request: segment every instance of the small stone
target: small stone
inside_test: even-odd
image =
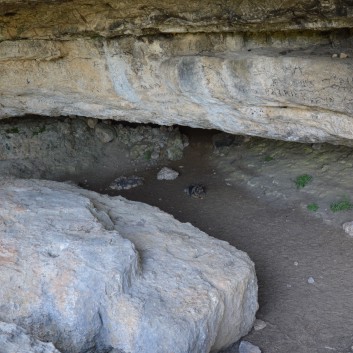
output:
[[[143,185],[143,181],[144,179],[143,177],[135,176],[134,175],[129,177],[123,176],[122,176],[116,179],[110,184],[110,188],[116,190],[126,190],[139,186]]]
[[[184,192],[188,194],[189,196],[194,198],[203,199],[206,195],[206,188],[204,185],[200,184],[190,184],[186,189],[185,187]]]
[[[182,159],[183,155],[183,151],[180,147],[176,146],[171,146],[166,150],[167,154],[167,158],[172,161],[178,160]]]
[[[259,319],[256,319],[254,323],[254,327],[253,325],[255,331],[258,331],[264,329],[267,325],[268,324],[264,321]]]
[[[151,159],[154,160],[155,160],[159,159],[160,155],[160,152],[158,150],[154,150],[151,155]]]
[[[309,277],[307,281],[309,284],[314,284],[315,282],[314,278],[313,277]]]
[[[298,266],[299,264],[296,260],[294,263],[294,266]]]
[[[86,122],[88,126],[92,129],[94,129],[98,122],[98,119],[90,118],[88,118]]]
[[[353,237],[353,222],[348,222],[344,223],[342,227],[343,227],[344,231],[350,236]]]
[[[239,346],[239,353],[261,353],[261,352],[260,348],[247,341],[242,341]]]
[[[337,55],[336,53],[332,55],[332,58],[337,58],[338,57],[338,53]]]
[[[342,59],[348,58],[348,55],[347,54],[342,52],[341,54],[340,52],[339,58]]]
[[[158,172],[157,176],[157,180],[175,180],[179,175],[180,174],[176,171],[172,169],[165,167]]]
[[[114,128],[109,125],[105,124],[97,124],[95,127],[95,133],[98,139],[103,143],[107,143],[113,141],[116,136],[116,132]]]
[[[321,171],[324,172],[328,171],[329,167],[328,165],[324,164],[323,166],[322,164]]]

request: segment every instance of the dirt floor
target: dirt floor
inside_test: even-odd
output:
[[[333,213],[328,206],[337,197],[349,197],[350,166],[343,166],[347,176],[345,184],[335,188],[333,180],[328,184],[320,179],[315,170],[322,171],[322,164],[315,154],[323,152],[319,149],[330,149],[331,157],[324,162],[325,178],[333,178],[338,169],[340,159],[347,160],[352,150],[344,147],[315,146],[306,155],[302,150],[311,149],[309,145],[290,144],[259,139],[215,150],[212,144],[212,132],[202,133],[188,130],[191,144],[185,151],[185,158],[176,162],[172,162],[168,165],[181,173],[175,181],[156,181],[156,174],[160,168],[156,167],[140,174],[145,177],[145,185],[136,188],[120,192],[110,190],[106,184],[93,176],[86,176],[86,187],[112,195],[121,195],[133,200],[145,202],[155,206],[175,216],[179,221],[191,223],[212,236],[226,241],[240,249],[246,251],[255,263],[259,286],[259,310],[256,317],[268,323],[264,329],[251,332],[245,339],[260,347],[263,353],[321,353],[330,352],[347,353],[353,351],[353,239],[348,237],[341,228],[342,221],[353,220],[353,210]],[[207,188],[207,196],[203,199],[194,199],[187,196],[182,190],[191,183],[203,183]],[[295,184],[295,178],[299,172],[309,172],[315,176],[311,185],[299,190]],[[311,201],[321,206],[317,212],[311,212],[305,207]],[[227,353],[237,353],[237,347],[228,348]],[[337,184],[346,178],[343,171]],[[333,189],[337,194],[332,194],[326,189]],[[328,176],[328,168],[333,172]]]
[[[2,150],[0,172],[5,175],[14,172],[14,176],[31,177],[40,177],[63,181],[69,179],[86,188],[112,195],[121,195],[129,199],[151,204],[175,216],[179,221],[191,223],[210,235],[228,242],[238,248],[247,252],[255,263],[259,286],[259,310],[256,317],[268,323],[264,329],[251,332],[245,339],[260,347],[263,353],[320,353],[331,352],[344,353],[353,352],[353,239],[342,230],[342,223],[353,220],[353,209],[335,213],[330,209],[333,203],[343,201],[351,208],[350,199],[353,195],[353,149],[325,144],[312,145],[274,141],[256,138],[246,139],[238,137],[228,143],[227,136],[214,139],[217,132],[186,129],[182,131],[189,137],[190,144],[184,151],[184,156],[182,160],[152,166],[146,161],[141,165],[134,164],[129,166],[124,147],[116,150],[113,144],[94,144],[92,131],[86,129],[86,124],[74,119],[72,123],[66,121],[59,126],[37,127],[37,123],[4,127],[6,145]],[[146,179],[143,186],[120,192],[109,189],[109,184],[126,168],[131,172]],[[190,198],[183,190],[192,183],[203,183],[207,188],[207,196],[203,199]],[[168,166],[180,172],[180,176],[174,181],[158,181],[155,176],[162,166]],[[296,177],[309,174],[311,179],[305,187],[297,188]],[[63,130],[71,140],[60,142]],[[237,353],[236,345],[228,349],[225,353]],[[89,145],[86,137],[90,136]]]

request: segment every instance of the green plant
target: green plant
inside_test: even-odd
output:
[[[298,189],[300,188],[304,188],[308,183],[312,181],[313,177],[307,174],[304,174],[299,176],[295,179],[295,183]]]
[[[13,127],[15,128],[6,129],[6,131],[5,129],[6,133],[11,134],[9,133],[16,134],[20,132],[18,127]]]
[[[44,127],[43,125],[40,129],[39,127],[39,130],[33,132],[32,136],[36,136],[40,134],[41,133],[43,133],[46,129],[45,125]]]
[[[307,205],[307,209],[312,212],[316,212],[319,208],[319,206],[315,203],[311,203]]]
[[[274,158],[271,156],[266,156],[264,160],[265,162],[269,162],[273,160]]]
[[[153,150],[149,150],[145,152],[144,155],[145,160],[149,161],[150,159],[151,161],[152,151]]]
[[[332,212],[348,211],[349,210],[353,209],[353,205],[347,197],[346,197],[341,200],[336,202],[331,203],[330,208]]]

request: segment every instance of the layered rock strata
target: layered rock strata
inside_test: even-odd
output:
[[[256,39],[251,50],[242,36],[228,34],[224,35],[188,35],[175,38],[124,38],[112,40],[93,40],[45,41],[41,40],[7,41],[0,43],[0,117],[22,116],[29,113],[48,116],[77,115],[97,118],[166,125],[176,124],[204,128],[215,128],[232,133],[254,135],[285,140],[309,142],[325,141],[350,145],[353,134],[352,59],[331,58],[336,50],[324,44],[327,38],[321,37],[315,38],[316,47],[305,50],[298,49],[305,40],[290,45],[291,50],[260,45],[264,38]]]
[[[184,1],[172,2],[141,0],[136,2],[87,0],[63,1],[2,1],[0,7],[0,118],[30,114],[49,116],[65,116],[72,115],[166,125],[178,124],[209,129],[213,128],[236,134],[246,134],[293,141],[309,142],[326,141],[331,143],[352,145],[353,136],[352,121],[352,46],[353,6],[350,1],[321,0],[317,1],[211,1]]]
[[[0,0],[0,13],[2,25],[0,29],[0,40],[8,39],[49,38],[60,38],[81,35],[98,35],[106,37],[167,33],[214,32],[255,31],[275,31],[313,29],[322,30],[351,27],[353,15],[353,5],[351,0],[247,0],[238,1],[220,0],[216,2],[211,0],[182,0],[174,1],[152,0],[123,1],[107,0],[76,0],[72,1],[52,0]]]

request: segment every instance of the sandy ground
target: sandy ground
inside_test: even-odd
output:
[[[15,169],[17,177],[38,177],[38,169],[45,171],[40,176],[57,180],[71,179],[82,186],[99,192],[122,196],[156,206],[173,215],[182,222],[190,222],[210,235],[228,242],[238,248],[247,252],[255,263],[259,285],[259,310],[256,316],[268,324],[263,330],[251,332],[245,339],[260,347],[263,353],[322,353],[331,352],[344,353],[353,352],[353,240],[344,233],[341,226],[344,222],[353,221],[353,210],[335,213],[330,210],[330,203],[352,197],[353,148],[324,145],[306,145],[251,138],[248,142],[237,140],[231,146],[215,149],[212,144],[212,136],[217,132],[184,129],[190,140],[190,146],[185,149],[184,159],[167,164],[181,173],[175,181],[157,181],[156,176],[160,166],[148,169],[144,166],[135,171],[128,163],[121,149],[115,152],[113,144],[106,147],[90,165],[82,170],[83,160],[91,161],[89,147],[80,145],[79,138],[68,150],[64,143],[48,148],[48,141],[52,142],[47,127],[48,138],[44,142],[22,141],[26,159],[18,161],[13,155],[14,160],[3,161],[0,170],[3,174]],[[120,192],[109,189],[109,185],[119,174],[124,166],[145,179],[143,186]],[[191,199],[183,191],[190,183],[203,183],[207,188],[207,196],[203,199]],[[311,182],[299,190],[294,183],[297,176],[307,173],[312,176]],[[320,208],[315,212],[309,211],[306,206],[313,202]],[[228,349],[226,353],[237,353],[237,346]],[[37,158],[35,163],[29,163],[30,158]],[[39,151],[43,160],[37,160]],[[15,140],[13,149],[19,147]],[[50,158],[52,165],[45,165]]]
[[[191,143],[186,150],[184,159],[168,165],[181,173],[178,179],[171,181],[156,181],[157,167],[139,175],[145,176],[145,185],[122,192],[112,191],[105,184],[93,179],[87,181],[89,188],[112,195],[120,194],[130,199],[148,203],[174,215],[179,221],[191,223],[212,236],[226,241],[249,254],[255,263],[259,285],[259,310],[256,316],[268,324],[263,330],[251,332],[245,339],[259,346],[263,353],[317,353],[334,352],[345,353],[353,351],[353,313],[353,240],[346,235],[341,227],[341,223],[353,218],[353,211],[333,214],[329,209],[329,203],[337,196],[350,194],[347,183],[334,189],[337,195],[326,191],[321,193],[319,188],[328,189],[317,180],[314,193],[308,185],[302,190],[296,189],[293,178],[302,171],[313,173],[315,169],[322,170],[322,163],[314,163],[320,159],[314,156],[308,159],[301,149],[309,149],[308,145],[292,144],[288,151],[288,144],[261,140],[251,142],[214,152],[211,140],[211,132],[202,134],[188,130]],[[194,182],[207,185],[207,197],[203,199],[192,199],[182,191],[186,186]],[[328,146],[332,157],[324,163],[333,172],[339,170],[339,157],[352,150]],[[306,203],[315,201],[321,206],[318,212],[311,212],[306,209]],[[225,352],[230,353],[238,352],[235,346]],[[320,153],[320,147],[314,146],[313,153]],[[284,157],[283,146],[291,156]],[[314,278],[314,283],[307,283],[310,277]],[[262,160],[267,160],[256,164],[256,158]],[[268,153],[274,155],[273,159],[267,157]],[[324,176],[329,179],[327,171]],[[273,183],[275,174],[277,182]],[[345,165],[344,170],[349,171]]]

